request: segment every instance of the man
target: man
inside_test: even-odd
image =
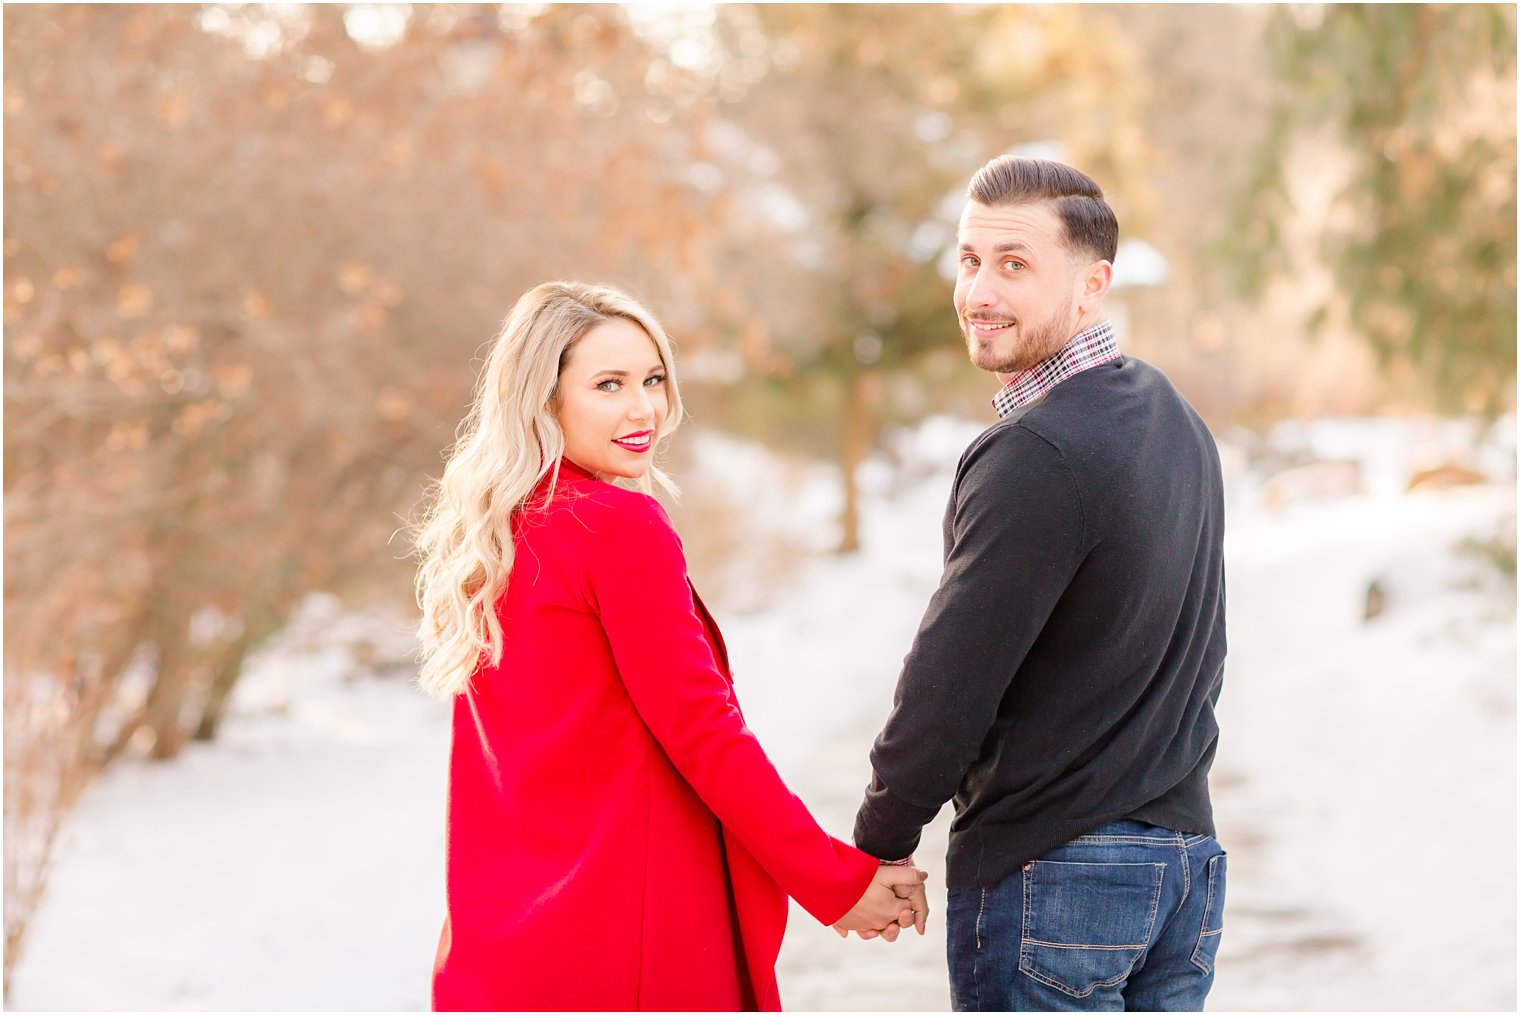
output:
[[[972,362],[1005,382],[994,401],[1000,420],[973,442],[959,462],[944,522],[945,569],[901,672],[892,712],[872,751],[873,778],[855,825],[856,844],[887,862],[910,857],[925,825],[953,794],[955,807],[948,858],[948,959],[955,1010],[1200,1009],[1209,989],[1222,925],[1226,857],[1215,840],[1207,777],[1218,737],[1214,714],[1225,658],[1222,483],[1216,446],[1202,421],[1158,370],[1119,352],[1104,312],[1117,240],[1117,220],[1093,180],[1060,163],[1002,156],[974,176],[959,227],[960,268],[953,298]]]

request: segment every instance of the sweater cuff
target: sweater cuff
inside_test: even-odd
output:
[[[898,862],[900,858],[911,858],[920,841],[922,827],[934,818],[940,808],[929,808],[914,804],[892,794],[876,773],[873,777],[857,816],[854,831],[854,839],[858,848],[873,856]]]

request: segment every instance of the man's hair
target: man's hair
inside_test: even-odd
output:
[[[1095,259],[1115,260],[1118,235],[1117,219],[1096,182],[1072,167],[1053,161],[1004,155],[989,161],[973,177],[968,187],[968,198],[989,207],[999,207],[1017,204],[1050,202],[1063,225],[1067,252],[1089,254]]]

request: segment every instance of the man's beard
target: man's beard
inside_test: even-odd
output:
[[[1030,325],[1022,320],[1017,326],[1017,343],[1002,359],[997,359],[991,343],[984,344],[976,338],[968,322],[962,317],[961,324],[972,364],[982,370],[1003,374],[1017,373],[1035,366],[1055,355],[1071,339],[1069,322],[1073,302],[1069,296],[1061,310],[1039,325]]]

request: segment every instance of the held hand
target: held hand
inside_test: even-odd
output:
[[[893,890],[898,899],[908,900],[913,916],[913,923],[919,935],[924,936],[927,917],[929,910],[927,902],[926,889],[921,880],[919,883],[906,885],[894,885]]]
[[[889,941],[895,941],[902,928],[916,925],[923,934],[922,922],[928,913],[923,883],[927,876],[926,872],[910,866],[881,866],[856,905],[833,926],[842,937],[855,930],[864,940],[880,936]]]
[[[926,890],[922,883],[915,884],[900,884],[892,886],[894,893],[899,899],[906,900],[911,907],[912,919],[911,925],[915,926],[920,936],[924,935],[928,910]],[[900,916],[898,923],[892,924],[881,931],[867,931],[859,932],[859,936],[864,940],[869,940],[881,935],[889,941],[894,941],[900,932],[899,927],[905,929],[911,924]]]

